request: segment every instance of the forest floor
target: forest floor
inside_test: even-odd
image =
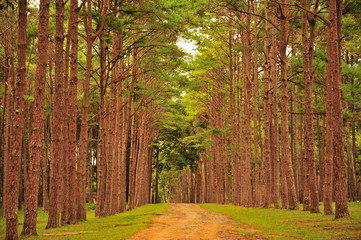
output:
[[[182,239],[211,240],[235,239],[244,240],[257,240],[261,239],[280,240],[361,240],[361,202],[350,202],[348,207],[352,218],[335,220],[333,215],[313,214],[302,210],[302,204],[299,210],[292,211],[284,209],[264,208],[247,208],[230,204],[149,204],[111,216],[97,219],[94,214],[94,205],[88,203],[87,221],[82,221],[75,225],[68,225],[50,229],[45,229],[48,217],[47,213],[39,209],[37,230],[39,236],[20,236],[20,239],[29,240],[97,240],[101,239],[112,240],[129,239],[133,240],[142,239],[155,239],[159,240],[166,239],[178,240]],[[0,239],[5,239],[5,219],[0,217]],[[19,235],[23,226],[24,211],[19,211]],[[322,202],[319,209],[323,210]]]
[[[195,204],[172,204],[167,210],[168,213],[157,218],[153,219],[149,227],[134,235],[130,240],[187,240],[226,239],[251,239],[249,238],[235,233],[235,222],[230,218],[220,213],[208,211]],[[258,230],[248,225],[241,226],[237,226],[237,230],[245,230],[251,232],[257,232]],[[254,235],[252,239],[266,239],[261,237],[254,238]]]

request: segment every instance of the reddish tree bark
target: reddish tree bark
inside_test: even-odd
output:
[[[271,32],[272,36],[271,37],[270,62],[270,80],[269,78],[271,89],[271,99],[270,103],[272,108],[272,118],[270,124],[271,134],[270,138],[271,142],[271,156],[272,180],[272,200],[275,208],[279,208],[280,177],[280,170],[279,147],[279,127],[278,106],[279,102],[278,97],[278,93],[277,78],[278,80],[277,71],[277,49],[277,36],[276,29],[272,27]],[[277,24],[277,8],[272,8],[273,16],[273,22]],[[287,195],[285,191],[282,191],[283,200],[286,201],[285,196]]]
[[[105,216],[105,172],[106,168],[105,141],[105,120],[106,108],[105,97],[106,87],[105,89],[106,84],[105,63],[105,58],[104,41],[102,36],[100,36],[100,67],[101,74],[100,79],[100,105],[99,112],[100,110],[99,123],[99,129],[98,138],[99,138],[97,154],[98,154],[97,159],[97,199],[96,210],[95,214],[100,217]]]
[[[341,218],[350,217],[348,210],[347,199],[346,200],[347,195],[346,176],[344,161],[343,125],[343,121],[341,97],[341,67],[340,54],[341,50],[340,41],[341,35],[340,37],[341,20],[342,14],[340,13],[342,4],[340,0],[329,0],[329,21],[327,39],[327,72],[331,72],[327,76],[327,81],[331,81],[333,87],[332,95],[333,109],[332,113],[333,133],[333,147],[334,151],[333,157],[334,163],[335,199],[336,205],[335,218]]]
[[[313,213],[319,213],[318,200],[318,194],[316,182],[316,172],[314,152],[314,136],[313,117],[312,94],[312,84],[313,80],[312,75],[313,69],[312,65],[313,59],[313,51],[314,25],[310,25],[310,32],[308,37],[308,32],[307,28],[308,22],[312,20],[312,18],[314,22],[313,16],[308,16],[307,12],[304,9],[302,12],[302,39],[303,51],[304,73],[305,88],[306,104],[306,112],[305,135],[305,148],[306,170],[305,174],[306,178],[305,182],[306,190],[306,194],[309,195],[308,209]],[[305,0],[302,0],[301,4],[306,10],[308,7]]]
[[[270,23],[266,20],[265,27],[264,52],[265,56],[264,71],[263,77],[264,105],[264,122],[263,126],[264,130],[263,149],[262,168],[261,174],[262,178],[261,185],[262,183],[262,206],[266,208],[270,207],[272,191],[271,183],[272,179],[271,172],[271,125],[271,91],[272,91],[270,83],[270,50],[271,46],[270,35]],[[270,3],[266,2],[265,13],[265,17],[268,18],[269,16],[269,4]]]
[[[78,167],[77,172],[79,184],[78,199],[78,215],[77,217],[79,221],[86,220],[86,169],[88,154],[88,138],[89,100],[89,93],[91,73],[92,63],[92,47],[93,43],[92,32],[92,17],[91,13],[92,9],[90,0],[87,0],[84,9],[84,26],[86,34],[86,67],[85,78],[82,86],[84,95],[82,101],[82,114],[80,134],[79,144],[79,148]],[[92,194],[91,189],[89,189],[89,199]]]
[[[251,206],[252,202],[251,195],[251,181],[250,177],[251,173],[251,152],[252,148],[251,121],[251,114],[250,110],[251,100],[251,68],[250,61],[251,63],[250,36],[250,15],[245,15],[246,28],[242,32],[243,51],[242,60],[243,65],[244,93],[244,152],[245,158],[242,159],[241,166],[242,171],[241,174],[241,192],[240,205],[247,207]]]
[[[297,198],[295,186],[294,175],[292,165],[291,153],[289,132],[288,109],[288,97],[287,80],[288,82],[287,73],[287,58],[286,54],[288,42],[289,32],[289,11],[288,0],[283,0],[282,3],[285,3],[280,6],[281,11],[280,20],[280,38],[279,49],[281,65],[281,85],[282,89],[281,112],[281,118],[282,126],[281,124],[282,146],[282,159],[285,163],[285,168],[281,168],[287,179],[288,198],[289,204],[289,209],[293,210],[298,208]]]
[[[49,0],[40,0],[39,19],[38,46],[36,69],[36,74],[34,100],[33,119],[32,130],[30,138],[30,154],[28,174],[27,180],[25,183],[25,215],[22,235],[36,235],[37,233],[36,229],[38,205],[39,182],[40,174],[40,165],[42,153],[43,136],[44,128],[44,94],[46,78],[47,61],[48,37],[49,9]]]
[[[260,126],[259,121],[260,123],[259,102],[259,94],[258,71],[258,37],[257,16],[254,16],[253,19],[254,22],[253,27],[253,50],[252,48],[253,53],[253,57],[252,61],[253,63],[252,82],[252,86],[253,98],[252,102],[253,106],[252,116],[254,125],[253,132],[254,157],[255,170],[254,183],[254,206],[260,206],[261,202],[260,203],[261,195],[260,187],[261,177],[261,169],[260,146]],[[256,15],[257,13],[258,4],[257,1],[253,1],[253,11]]]
[[[18,0],[19,7],[18,14],[18,57],[17,76],[14,88],[14,111],[13,116],[14,126],[10,135],[10,142],[11,146],[9,158],[10,161],[7,163],[6,182],[7,185],[5,194],[7,195],[6,200],[6,239],[10,240],[14,239],[18,239],[18,234],[17,230],[18,226],[18,213],[17,215],[19,197],[20,177],[22,146],[22,142],[24,123],[25,123],[24,114],[25,104],[24,95],[26,91],[26,62],[27,46],[26,42],[27,40],[26,36],[27,20],[27,0]]]
[[[68,165],[67,167],[68,185],[63,187],[68,188],[68,194],[67,205],[68,203],[67,223],[72,224],[77,223],[77,197],[78,187],[76,175],[77,145],[77,94],[78,72],[78,67],[77,69],[78,61],[78,4],[78,0],[71,0],[70,5],[70,18],[69,22],[70,26],[69,32],[70,46],[70,75],[69,98],[69,119],[68,124],[69,128],[68,149]]]
[[[60,169],[60,164],[63,159],[64,146],[63,145],[64,140],[63,125],[64,120],[58,116],[63,116],[63,80],[64,62],[63,57],[64,25],[64,4],[63,0],[56,0],[56,23],[55,46],[55,96],[53,117],[52,136],[52,146],[53,158],[51,159],[50,174],[50,183],[49,206],[49,211],[48,222],[46,228],[53,228],[59,226],[59,198],[60,196],[59,187],[62,183],[62,169]]]

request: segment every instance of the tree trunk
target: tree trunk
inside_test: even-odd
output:
[[[45,124],[44,143],[45,145],[42,157],[41,165],[42,169],[42,210],[43,212],[47,212],[49,207],[49,167],[50,145],[50,127],[51,123],[50,122],[50,118],[47,118]],[[52,104],[51,102],[50,105]]]
[[[26,91],[26,68],[27,40],[26,36],[27,20],[27,0],[18,0],[19,7],[18,18],[18,58],[17,77],[14,88],[14,107],[15,111],[13,116],[14,126],[10,135],[10,142],[11,146],[9,160],[11,160],[7,163],[6,182],[7,185],[5,194],[7,195],[5,204],[6,208],[6,239],[10,240],[13,239],[18,239],[18,234],[17,230],[18,226],[18,207],[20,175],[23,130],[25,121],[24,116],[24,112],[25,104],[24,95]]]
[[[343,121],[341,97],[341,67],[340,54],[341,50],[340,41],[340,27],[342,14],[338,13],[341,11],[341,0],[329,0],[329,19],[327,45],[327,70],[332,72],[327,76],[333,78],[332,82],[333,86],[332,96],[333,106],[332,118],[333,124],[333,145],[334,153],[333,157],[334,161],[335,200],[336,204],[335,218],[341,218],[350,217],[348,210],[347,199],[346,172],[345,174],[344,155],[343,130]]]
[[[129,132],[129,122],[130,114],[126,99],[123,102],[123,97],[122,93],[123,89],[121,82],[118,87],[118,105],[120,116],[118,113],[119,120],[119,124],[118,126],[120,134],[120,139],[118,143],[119,153],[119,164],[118,168],[120,172],[119,177],[118,188],[120,188],[119,193],[118,199],[119,203],[119,212],[126,211],[126,201],[127,201],[126,197],[127,181],[126,182],[127,176],[127,163],[126,165],[127,157],[127,148]],[[120,64],[121,73],[123,74],[123,60]]]
[[[40,165],[42,154],[42,148],[44,132],[44,94],[46,78],[47,61],[48,37],[49,9],[49,0],[41,0],[40,3],[39,17],[38,48],[36,70],[36,74],[34,104],[33,115],[34,113],[30,143],[30,154],[28,174],[27,180],[25,183],[25,214],[22,235],[37,235],[36,226],[37,221],[38,201],[40,170]],[[44,171],[46,171],[47,164]]]
[[[105,63],[105,58],[104,41],[102,36],[100,36],[100,69],[101,73],[100,80],[100,105],[99,112],[100,110],[99,123],[99,131],[98,135],[99,143],[98,141],[97,160],[97,189],[96,208],[95,215],[99,217],[105,216],[105,173],[106,169],[105,164],[106,160],[105,147],[105,133],[104,135],[105,127],[105,116],[106,112],[105,105],[105,94],[106,90],[105,88],[106,84]]]
[[[264,130],[263,149],[262,168],[261,174],[262,176],[261,184],[262,194],[262,206],[267,209],[270,206],[272,189],[271,188],[271,144],[270,146],[271,141],[270,137],[271,129],[271,91],[272,91],[270,83],[270,53],[271,43],[269,34],[270,32],[270,25],[268,21],[266,21],[265,26],[265,39],[264,48],[265,58],[263,79],[264,97],[264,122],[263,126]],[[268,2],[266,2],[265,13],[266,18],[270,17],[269,16],[269,8],[270,6]]]
[[[305,135],[305,147],[306,171],[305,176],[306,178],[305,183],[307,195],[309,194],[309,203],[308,207],[311,213],[319,213],[318,200],[318,195],[316,181],[316,173],[314,151],[314,136],[313,117],[312,94],[312,82],[313,80],[312,75],[313,69],[312,65],[313,59],[313,46],[314,30],[314,26],[310,25],[310,34],[308,37],[307,28],[308,18],[310,18],[314,21],[313,17],[309,16],[304,9],[302,12],[302,41],[303,51],[304,73],[305,88],[306,104],[306,112]],[[302,0],[302,4],[304,8],[308,9],[308,6],[306,4],[306,0]]]
[[[323,201],[324,203],[324,215],[332,215],[333,213],[332,205],[333,185],[333,158],[334,154],[333,141],[333,117],[332,119],[333,111],[333,101],[332,97],[334,76],[333,77],[332,69],[335,64],[329,61],[336,61],[332,59],[336,58],[334,57],[332,52],[336,50],[332,44],[327,44],[327,59],[328,59],[326,67],[327,67],[326,95],[325,94],[326,110],[326,151],[325,168],[324,191]],[[327,38],[331,43],[332,34],[337,34],[328,26]]]
[[[70,27],[69,36],[71,45],[70,64],[70,76],[69,99],[69,135],[68,170],[68,186],[65,186],[69,189],[68,202],[68,223],[73,224],[77,223],[77,194],[79,190],[79,184],[77,184],[76,170],[77,154],[77,94],[78,72],[78,14],[78,0],[71,0],[70,5]]]
[[[69,120],[70,122],[69,113],[69,72],[71,39],[70,38],[72,31],[73,14],[71,14],[69,18],[67,30],[69,32],[63,37],[67,39],[66,40],[64,55],[63,86],[63,104],[62,115],[64,116],[62,125],[63,127],[63,143],[62,141],[63,149],[63,160],[59,163],[59,167],[62,173],[61,178],[61,184],[59,187],[60,194],[58,200],[60,205],[61,213],[61,220],[60,218],[61,225],[69,224],[69,218],[70,216],[69,209],[72,204],[68,202],[71,200],[69,196],[70,191],[69,187],[70,173],[70,155],[69,151],[71,146],[70,142],[69,133]]]
[[[10,37],[9,45],[4,49],[5,55],[7,60],[5,64],[6,68],[5,76],[6,82],[5,89],[5,110],[4,112],[6,116],[6,122],[4,136],[4,167],[3,173],[4,179],[3,186],[2,217],[6,219],[6,214],[7,194],[9,185],[8,182],[8,173],[9,165],[11,162],[10,150],[12,149],[13,142],[11,137],[12,135],[14,124],[14,97],[14,89],[16,78],[15,73],[14,46],[11,44],[14,37]],[[12,30],[12,28],[9,29]]]
[[[237,107],[235,85],[234,66],[233,51],[232,46],[233,48],[232,40],[233,42],[233,35],[231,30],[229,33],[229,41],[228,45],[229,49],[229,68],[230,76],[229,74],[230,82],[230,106],[231,130],[232,128],[231,137],[231,153],[232,175],[232,202],[235,206],[240,204],[239,196],[240,198],[240,188],[238,185],[239,177],[240,171],[239,173],[238,150],[239,152],[238,133],[239,131],[237,127]]]
[[[91,8],[91,4],[90,0],[87,0],[84,9],[84,26],[86,33],[86,67],[85,76],[82,87],[83,88],[82,111],[81,127],[80,131],[79,148],[78,167],[77,172],[79,185],[78,198],[78,215],[77,217],[79,221],[86,220],[86,170],[88,155],[88,123],[89,115],[89,93],[91,73],[92,63],[92,44],[93,46],[91,26],[92,22]],[[90,201],[92,193],[89,188],[89,201]],[[90,164],[90,168],[93,166]]]
[[[63,114],[63,69],[64,71],[63,63],[64,63],[63,59],[64,23],[64,4],[63,0],[56,0],[56,23],[55,46],[55,95],[52,132],[52,144],[53,158],[51,159],[50,174],[50,183],[49,206],[49,211],[48,222],[46,227],[47,229],[57,227],[59,224],[59,199],[60,195],[59,188],[61,184],[62,169],[60,169],[60,164],[63,160],[63,156],[64,148],[63,144],[64,140],[63,131],[63,123],[64,121],[60,116],[66,117]]]
[[[270,124],[271,132],[270,140],[271,150],[271,166],[273,175],[272,184],[272,188],[273,194],[272,198],[273,202],[275,208],[279,208],[279,194],[280,186],[279,188],[280,178],[280,170],[279,147],[279,135],[278,102],[278,97],[277,74],[277,38],[276,29],[272,28],[271,46],[270,53],[270,76],[269,83],[271,87],[271,99],[270,103],[272,107],[271,111],[272,117]],[[277,9],[273,7],[273,20],[276,24],[277,20],[276,17],[277,13]],[[283,194],[284,197],[287,194]]]
[[[258,33],[257,20],[257,16],[254,16],[253,21],[254,21],[253,30],[253,61],[252,83],[253,101],[252,100],[253,107],[252,116],[254,125],[253,132],[254,157],[254,162],[255,166],[254,171],[255,171],[254,176],[254,192],[253,190],[254,198],[253,196],[254,201],[253,205],[257,207],[261,205],[260,200],[261,196],[260,187],[261,162],[260,155],[260,136],[259,129],[260,125],[259,123],[260,119],[259,106],[259,94],[258,71]],[[253,1],[253,11],[256,15],[257,13],[258,4],[257,1]]]
[[[245,140],[244,151],[245,157],[242,161],[241,166],[242,170],[241,175],[241,197],[240,202],[242,206],[247,207],[251,207],[251,181],[250,177],[251,171],[251,152],[252,148],[251,121],[251,114],[250,110],[251,100],[251,68],[250,61],[251,63],[250,38],[250,15],[246,15],[245,19],[246,25],[246,29],[242,32],[243,52],[242,58],[243,66],[244,90],[244,142]]]
[[[288,0],[283,0],[284,5],[281,6],[280,27],[281,25],[280,40],[280,47],[279,47],[281,66],[281,82],[282,90],[281,113],[281,119],[282,123],[281,127],[282,143],[282,159],[285,163],[283,170],[283,174],[285,174],[287,179],[287,184],[289,205],[289,209],[293,210],[298,208],[297,198],[295,186],[294,175],[292,164],[290,142],[289,132],[288,113],[288,97],[287,80],[288,82],[287,73],[287,58],[286,54],[288,42],[289,32],[289,13]]]
[[[138,51],[136,48],[134,48],[132,72],[132,81],[130,87],[130,91],[129,104],[131,120],[130,127],[130,149],[129,164],[129,168],[128,201],[129,209],[133,209],[135,206],[135,190],[136,192],[135,185],[136,177],[137,155],[137,136],[135,116],[135,109],[134,105],[135,101],[135,93],[134,86],[137,80],[137,65],[136,58]]]

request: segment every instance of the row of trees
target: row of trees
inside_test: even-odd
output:
[[[176,75],[173,71],[181,64],[182,53],[175,44],[177,39],[174,24],[181,20],[166,17],[169,6],[163,1],[144,3],[140,1],[87,1],[40,0],[38,8],[29,6],[26,0],[21,0],[16,4],[4,3],[1,7],[2,22],[10,23],[1,26],[1,54],[5,60],[1,68],[1,98],[2,104],[1,141],[3,164],[1,180],[2,216],[6,218],[6,239],[18,239],[18,206],[25,205],[25,217],[22,235],[36,235],[37,210],[40,204],[49,214],[47,228],[53,228],[60,225],[73,224],[86,219],[86,194],[90,197],[96,190],[96,216],[107,216],[151,202],[151,186],[152,150],[149,146],[160,126],[156,121],[163,111],[161,107],[163,102],[172,96]],[[165,5],[160,10],[158,5]],[[17,29],[19,34],[13,34]]]
[[[18,239],[18,206],[25,205],[24,235],[35,235],[38,205],[49,212],[47,229],[86,220],[86,194],[90,199],[96,191],[96,217],[108,216],[153,201],[232,203],[248,207],[256,206],[295,209],[302,203],[306,211],[319,212],[319,201],[324,201],[324,214],[333,214],[332,201],[336,201],[336,217],[348,217],[347,200],[361,199],[359,154],[360,124],[360,87],[359,6],[357,1],[295,1],[283,0],[253,1],[209,0],[199,1],[183,0],[121,1],[113,0],[89,1],[40,0],[39,8],[29,6],[26,0],[19,0],[17,5],[6,1],[0,5],[0,19],[7,24],[0,25],[1,83],[1,176],[2,216],[6,218],[7,239]],[[192,39],[198,46],[198,55],[186,57],[175,44],[180,37]]]
[[[177,125],[183,132],[164,132],[165,136],[176,134],[183,149],[198,150],[197,168],[193,168],[193,160],[189,164],[192,176],[185,167],[177,174],[164,174],[164,179],[172,183],[164,186],[165,198],[175,201],[182,198],[187,201],[223,203],[227,202],[248,207],[255,206],[295,209],[302,203],[303,209],[315,213],[320,212],[319,202],[324,201],[324,214],[333,214],[332,201],[336,202],[335,218],[348,217],[347,200],[354,201],[360,199],[359,152],[358,140],[359,136],[359,62],[349,62],[361,53],[355,48],[361,38],[354,28],[361,21],[357,15],[360,6],[354,1],[330,1],[211,1],[211,6],[204,15],[202,25],[189,33],[199,43],[198,53],[190,64],[189,71],[191,82],[183,101],[190,103],[189,96],[196,98],[199,105],[196,109],[185,110],[183,114],[192,119],[187,125],[192,131],[183,128],[184,120]],[[168,151],[176,141],[163,137],[164,159],[173,157]],[[175,164],[165,160],[164,166]],[[190,137],[186,132],[193,132]],[[179,163],[175,168],[182,168]]]

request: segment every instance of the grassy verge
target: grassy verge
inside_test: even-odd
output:
[[[94,218],[94,210],[89,210],[87,213],[87,220],[79,223],[80,224],[64,226],[54,229],[44,230],[47,222],[47,214],[39,211],[38,223],[37,227],[39,236],[33,237],[22,237],[19,239],[34,239],[38,240],[47,239],[63,239],[61,240],[70,239],[88,239],[86,240],[95,239],[93,240],[105,239],[109,240],[116,239],[126,239],[143,229],[146,228],[151,219],[160,214],[164,213],[169,204],[148,204],[135,209],[112,216],[103,218]],[[0,218],[0,239],[5,239],[5,219]],[[23,223],[23,212],[19,211],[19,222]],[[19,229],[19,234],[22,228],[20,224]]]
[[[326,216],[322,214],[310,214],[309,212],[284,210],[278,209],[247,208],[231,205],[207,204],[200,204],[204,208],[211,211],[220,212],[230,217],[236,221],[237,226],[235,233],[242,235],[246,238],[253,239],[328,239],[332,240],[341,239],[345,239],[352,240],[361,239],[361,202],[348,204],[352,219],[342,219],[334,220],[334,216]]]

